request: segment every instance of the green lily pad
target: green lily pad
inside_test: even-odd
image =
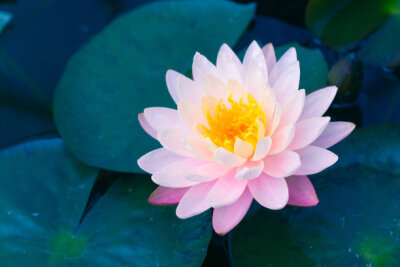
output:
[[[185,74],[190,68],[194,53],[198,51],[211,59],[215,59],[218,49],[222,43],[234,45],[249,23],[255,12],[255,4],[242,5],[224,1],[164,1],[146,4],[118,18],[92,40],[75,55],[70,60],[55,92],[54,105],[55,120],[59,130],[69,149],[80,159],[89,165],[124,172],[142,172],[136,164],[137,158],[159,145],[153,139],[145,134],[138,123],[138,113],[148,106],[174,106],[166,88],[165,77],[166,69],[174,69]]]
[[[315,90],[326,86],[327,82],[328,74],[328,66],[322,53],[319,49],[308,49],[295,42],[280,46],[276,48],[276,55],[278,59],[285,52],[291,47],[295,47],[300,65],[301,72],[300,73],[300,88],[306,89],[306,92],[309,93]]]
[[[364,46],[359,50],[358,55],[364,62],[372,64],[381,65],[388,67],[395,67],[400,66],[400,15],[392,15],[387,21],[379,30],[368,39]]]
[[[334,148],[335,152],[339,154],[339,164],[322,173],[312,177],[320,202],[316,207],[308,208],[301,208],[289,207],[282,211],[270,211],[263,209],[256,214],[244,220],[233,233],[232,248],[233,256],[237,266],[372,266],[400,266],[400,230],[399,226],[400,198],[399,194],[400,188],[400,125],[368,127],[358,130],[346,140]]]
[[[376,29],[392,14],[396,11],[397,0],[370,0],[367,5],[363,0],[311,0],[307,7],[305,20],[306,24],[310,31],[320,38],[324,42],[329,45],[335,47],[345,46],[362,39]]]
[[[173,207],[154,207],[147,203],[147,197],[155,187],[148,176],[139,176],[118,180],[98,203],[91,210],[79,226],[79,222],[98,171],[76,160],[66,149],[62,141],[58,139],[49,139],[30,142],[0,152],[0,193],[1,199],[0,206],[0,260],[4,266],[160,266],[199,266],[204,259],[211,234],[210,212],[187,220],[181,220],[176,217]]]

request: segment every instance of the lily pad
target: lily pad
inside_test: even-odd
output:
[[[263,209],[243,221],[233,234],[232,247],[232,252],[237,266],[340,266],[398,266],[400,262],[400,230],[399,226],[400,198],[398,193],[400,189],[400,125],[366,127],[358,130],[345,141],[333,148],[339,155],[339,164],[322,173],[312,177],[320,202],[316,207],[308,208],[299,208],[289,207],[282,211],[270,211]]]
[[[397,0],[370,0],[367,5],[363,0],[311,0],[307,6],[305,22],[308,28],[312,32],[328,45],[335,47],[339,47],[349,45],[364,38],[369,34],[376,29],[392,14],[396,11],[396,6]]]
[[[54,113],[57,126],[69,149],[80,159],[89,165],[124,172],[142,172],[135,163],[139,157],[157,146],[156,142],[145,134],[139,125],[137,115],[145,108],[151,106],[174,106],[165,84],[165,72],[170,68],[185,74],[190,68],[192,59],[196,51],[212,59],[216,57],[217,51],[222,43],[234,45],[249,23],[255,12],[255,4],[242,5],[225,1],[163,1],[146,4],[116,19],[108,27],[95,37],[75,55],[70,60],[55,92]]]
[[[277,47],[276,52],[277,59],[278,58],[291,47],[295,47],[300,65],[301,72],[300,73],[300,88],[306,89],[306,92],[309,93],[315,90],[326,86],[328,77],[328,66],[322,53],[319,49],[309,49],[302,46],[296,42],[288,43],[288,44]]]
[[[378,31],[369,38],[363,47],[359,50],[358,54],[361,59],[365,62],[371,64],[382,65],[388,67],[395,67],[400,66],[400,38],[397,37],[400,36],[400,15],[393,15],[388,20]]]
[[[91,210],[79,226],[79,222],[98,171],[76,160],[66,149],[62,141],[57,139],[35,141],[17,146],[0,152],[0,194],[1,198],[0,205],[0,260],[4,266],[177,266],[199,266],[204,258],[211,235],[210,212],[188,220],[181,220],[176,217],[172,207],[153,207],[145,201],[154,187],[148,176],[126,178],[117,181],[105,195]]]

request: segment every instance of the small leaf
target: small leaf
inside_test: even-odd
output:
[[[362,82],[363,76],[362,67],[361,62],[357,60],[354,54],[350,54],[339,61],[332,67],[329,73],[328,78],[328,83],[331,85],[336,85],[338,88],[338,92],[335,98],[336,102],[341,103],[347,103],[355,101],[357,99]]]

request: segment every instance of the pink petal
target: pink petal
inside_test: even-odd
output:
[[[254,61],[251,61],[247,71],[246,78],[246,88],[250,94],[252,94],[256,99],[260,99],[264,94],[264,93],[267,89],[268,80],[267,71],[263,70],[259,67],[257,62],[253,60]],[[264,60],[263,56],[261,60]]]
[[[242,195],[237,201],[230,205],[217,208],[214,209],[213,214],[212,223],[213,221],[213,227],[216,233],[223,235],[227,233],[233,229],[244,217],[251,205],[253,198],[251,194],[247,188],[246,188]]]
[[[304,107],[303,111],[301,115],[300,120],[302,120],[313,117],[319,117],[323,115],[329,107],[333,100],[337,92],[337,86],[330,86],[313,92],[306,96]]]
[[[277,154],[285,150],[292,141],[294,137],[295,131],[295,125],[291,124],[293,125],[288,125],[273,134],[271,138],[272,140],[272,144],[269,153],[271,155]]]
[[[183,131],[179,129],[168,129],[158,133],[158,139],[162,146],[172,152],[180,155],[186,157],[192,157],[191,153],[187,151],[183,144],[183,142],[188,134]]]
[[[291,124],[295,124],[299,118],[302,112],[304,106],[305,96],[305,91],[306,90],[302,89],[298,91],[282,105],[282,112],[280,122],[278,129],[280,129],[287,125]]]
[[[183,76],[179,78],[178,79],[177,91],[180,102],[187,102],[195,104],[198,106],[200,105],[200,101],[202,96],[202,92],[198,85],[192,80],[184,76]]]
[[[307,176],[292,176],[285,178],[289,189],[289,199],[288,204],[295,206],[308,207],[317,205],[319,202],[317,195],[313,186]]]
[[[271,71],[273,67],[276,63],[276,58],[274,48],[272,44],[270,43],[266,45],[262,48],[262,49],[265,59],[267,67],[268,72],[272,72]]]
[[[258,140],[255,150],[252,160],[253,161],[257,161],[262,159],[267,155],[270,150],[272,143],[272,141],[270,137],[268,136]]]
[[[330,122],[323,132],[322,133],[312,144],[312,145],[317,146],[324,148],[328,148],[334,145],[349,135],[355,128],[356,127],[354,123],[348,122]]]
[[[204,163],[198,160],[194,159],[182,159],[184,160],[177,161],[166,166],[153,174],[151,178],[156,184],[167,187],[178,188],[186,187],[191,186],[197,184],[197,183],[188,180],[184,178],[184,174],[186,170],[199,166]]]
[[[275,177],[286,177],[291,175],[299,168],[301,164],[299,155],[295,152],[289,150],[285,150],[278,154],[274,155],[267,156],[264,160],[264,172],[269,175]]]
[[[319,137],[326,127],[330,121],[330,117],[319,117],[315,118],[310,118],[296,123],[296,128],[295,135],[293,139],[288,148],[288,149],[293,150],[297,150],[302,148],[310,144]]]
[[[259,177],[262,172],[264,168],[264,163],[261,159],[260,161],[251,161],[246,163],[240,167],[238,169],[236,175],[235,173],[235,178],[243,180],[249,180]]]
[[[275,210],[283,208],[287,204],[289,196],[287,183],[286,183],[285,179],[271,177],[265,174],[261,174],[259,178],[248,181],[248,186],[251,193],[258,203],[267,208]]]
[[[186,137],[183,141],[183,145],[186,149],[189,152],[194,156],[200,159],[207,160],[212,160],[213,158],[213,153],[209,148],[209,147],[204,139],[199,138],[195,137]]]
[[[299,62],[297,61],[286,69],[282,73],[278,79],[274,84],[272,87],[277,98],[278,102],[283,103],[293,95],[296,93],[299,87],[300,77],[300,71]]]
[[[139,123],[146,133],[153,137],[153,138],[157,139],[157,131],[152,128],[148,123],[145,118],[143,113],[139,113],[141,114],[138,114]]]
[[[201,108],[198,107],[194,105],[190,102],[183,102],[183,101],[178,103],[178,113],[181,120],[186,126],[190,131],[194,131],[196,123],[200,123],[206,125],[207,125],[207,122],[204,116],[203,116]]]
[[[220,147],[214,151],[214,160],[219,163],[225,166],[230,167],[235,167],[241,165],[246,162],[246,159],[239,156],[230,152],[224,148]]]
[[[166,74],[166,82],[169,92],[175,103],[177,103],[179,102],[179,98],[177,92],[177,81],[179,77],[183,76],[183,75],[173,70],[168,70]]]
[[[229,172],[231,168],[219,164],[215,162],[210,162],[203,165],[189,169],[184,172],[184,175],[185,179],[195,182],[205,182],[213,180],[222,176]]]
[[[140,168],[147,172],[152,174],[166,166],[177,161],[179,161],[185,159],[185,158],[176,154],[171,152],[168,150],[164,148],[160,148],[155,150],[154,150],[144,155],[138,160],[138,164]]]
[[[225,81],[228,81],[229,79],[236,80],[242,84],[243,84],[243,67],[239,59],[229,46],[225,44],[223,44],[220,48],[218,53],[217,60],[217,69],[220,75],[225,78]]]
[[[199,53],[196,52],[195,56],[194,56],[192,68],[193,79],[197,82],[202,82],[203,78],[208,74],[216,75],[216,67],[205,57]]]
[[[205,211],[211,207],[207,199],[207,195],[213,186],[215,181],[205,183],[201,183],[191,187],[184,195],[178,205],[176,210],[176,214],[179,218],[184,219],[197,215]]]
[[[225,175],[217,180],[217,181],[213,187],[210,191],[207,198],[209,202],[212,207],[219,207],[229,205],[235,202],[242,194],[246,187],[247,181],[234,178],[234,172],[230,172]]]
[[[148,202],[153,205],[173,205],[179,203],[183,196],[189,189],[191,187],[179,188],[171,188],[160,186],[158,186],[152,193],[149,198]]]
[[[301,162],[302,163],[300,167],[294,174],[297,175],[309,175],[317,173],[331,166],[338,160],[338,156],[326,149],[314,146],[308,146],[300,150],[296,151],[299,154]]]
[[[283,72],[288,69],[288,67],[297,62],[297,54],[295,48],[292,47],[285,52],[274,66],[270,72],[269,70],[269,83],[272,85],[276,84],[275,83],[280,77]]]
[[[207,95],[215,97],[217,100],[222,99],[226,99],[229,95],[229,93],[224,82],[218,77],[213,75],[207,75],[203,78],[204,80],[203,85],[202,90],[203,88],[203,95]]]
[[[146,108],[143,113],[146,120],[152,128],[156,130],[158,132],[171,128],[182,128],[183,126],[178,113],[177,110],[168,108],[160,107],[153,107],[149,108]]]
[[[253,41],[248,48],[245,54],[243,61],[243,66],[245,71],[248,72],[252,62],[254,62],[261,70],[267,78],[268,73],[264,55],[261,49],[257,43],[256,41]]]

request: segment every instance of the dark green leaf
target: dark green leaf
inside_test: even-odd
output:
[[[139,172],[136,161],[141,155],[156,147],[156,142],[146,135],[139,126],[137,115],[147,106],[173,106],[165,84],[165,72],[169,67],[185,74],[190,67],[195,51],[198,51],[211,59],[215,58],[221,43],[235,44],[253,16],[255,5],[241,5],[224,1],[180,1],[176,2],[156,2],[145,5],[117,19],[76,54],[70,61],[56,91],[54,105],[55,119],[60,132],[70,150],[79,158],[90,165],[113,170],[131,172]]]
[[[264,209],[243,221],[233,234],[233,256],[238,267],[243,266],[361,266],[371,265],[376,266],[398,266],[400,262],[400,232],[399,227],[400,197],[398,193],[400,189],[400,125],[388,125],[363,128],[358,130],[345,141],[335,147],[334,151],[339,155],[339,163],[327,171],[312,177],[320,202],[316,207],[308,208],[287,208],[282,211],[269,211]]]
[[[377,32],[368,39],[364,46],[360,50],[358,54],[361,59],[367,63],[381,65],[388,67],[393,67],[400,66],[400,15],[393,15]]]
[[[371,0],[367,3],[362,0],[313,0],[308,3],[306,14],[306,24],[309,29],[324,42],[330,46],[337,47],[348,45],[364,38],[383,23],[389,15],[395,12],[396,8],[396,0]]]
[[[36,141],[20,145],[0,152],[0,199],[0,260],[3,266],[175,266],[199,266],[204,258],[211,235],[210,212],[182,221],[175,216],[174,207],[155,207],[147,203],[147,197],[155,187],[148,176],[133,176],[117,181],[99,202],[91,210],[81,225],[78,225],[91,189],[98,171],[76,160],[65,148],[60,139]]]

